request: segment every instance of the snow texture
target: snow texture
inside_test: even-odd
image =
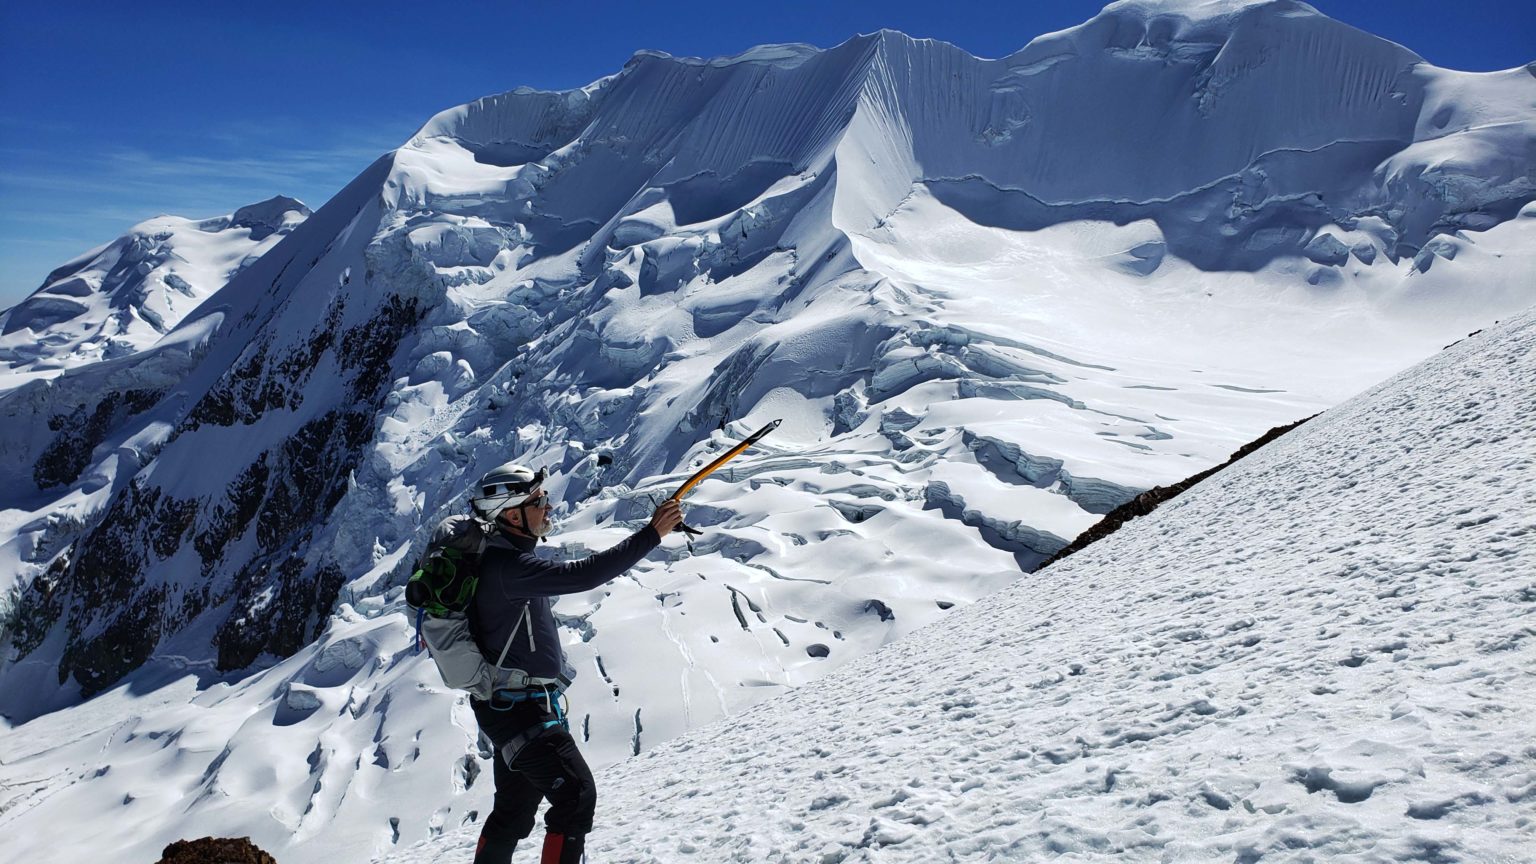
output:
[[[720,861],[910,862],[998,860],[1129,861],[1516,861],[1528,858],[1536,768],[1529,718],[1536,705],[1536,630],[1531,627],[1536,526],[1536,310],[1462,343],[1304,425],[1094,546],[794,691],[611,767],[599,776],[601,816],[589,843],[592,860],[633,862]],[[383,859],[390,864],[418,864],[471,854],[473,827]]]

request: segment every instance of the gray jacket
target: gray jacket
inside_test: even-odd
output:
[[[478,557],[479,583],[469,613],[470,627],[482,655],[494,666],[502,655],[496,686],[519,688],[531,683],[521,678],[570,681],[576,673],[566,662],[552,608],[552,597],[589,591],[621,575],[661,542],[658,533],[649,524],[613,548],[578,561],[557,564],[537,557],[535,539],[518,537],[498,529],[487,529],[469,515],[448,517],[436,527],[430,541],[430,548],[452,546]]]

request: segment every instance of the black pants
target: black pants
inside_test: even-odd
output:
[[[484,823],[474,864],[508,864],[516,844],[532,832],[535,815],[541,799],[551,802],[544,819],[547,832],[565,837],[561,860],[579,860],[585,835],[592,830],[596,796],[594,779],[569,732],[559,726],[548,730],[521,748],[510,765],[502,755],[502,747],[522,732],[554,718],[541,699],[521,702],[506,711],[493,711],[485,701],[470,700],[481,730],[494,745],[494,808]]]

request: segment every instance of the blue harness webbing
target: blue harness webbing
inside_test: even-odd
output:
[[[511,766],[522,749],[554,728],[569,729],[567,714],[561,704],[562,690],[558,686],[548,685],[543,687],[524,690],[499,690],[494,692],[490,705],[492,710],[505,711],[522,702],[542,699],[545,703],[546,711],[555,715],[553,719],[534,724],[507,741],[500,749],[500,754],[507,765]]]

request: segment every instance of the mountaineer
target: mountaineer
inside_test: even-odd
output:
[[[530,835],[540,799],[548,799],[541,864],[577,864],[582,861],[585,835],[592,829],[596,796],[594,780],[569,731],[562,693],[575,675],[566,661],[551,607],[554,596],[585,592],[614,579],[640,560],[683,520],[675,498],[661,503],[646,526],[611,549],[575,562],[555,563],[536,557],[535,545],[550,532],[548,497],[541,487],[546,473],[510,462],[484,475],[471,498],[471,514],[444,519],[431,534],[426,559],[406,592],[412,606],[434,615],[422,634],[448,684],[471,692],[471,705],[481,731],[494,747],[494,804],[480,835],[473,864],[508,864],[518,842]],[[429,581],[417,585],[425,572]]]

